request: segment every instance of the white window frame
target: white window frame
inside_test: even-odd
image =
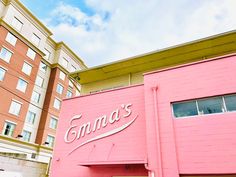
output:
[[[21,21],[16,17],[15,16],[11,24],[16,30],[21,31],[23,26],[23,22]]]
[[[25,93],[26,89],[27,89],[28,83],[25,79],[21,78],[19,78],[17,84],[16,89],[24,93]],[[25,87],[21,87],[19,84],[20,81],[23,81],[23,83],[27,84],[23,86]]]
[[[56,97],[54,99],[53,106],[55,109],[60,110],[61,106],[61,101],[62,103],[61,99],[60,99]],[[56,103],[58,100],[59,106],[56,105]],[[56,100],[57,100],[57,101],[56,102]]]
[[[8,32],[8,33],[5,40],[12,45],[15,46],[17,41],[17,37],[12,34],[13,33]]]
[[[32,134],[32,132],[27,130],[24,130],[24,128],[21,135],[23,136],[22,139],[23,141],[30,142]],[[25,132],[29,133],[29,137],[28,138],[30,139],[24,139],[25,137],[24,136],[24,132]]]
[[[38,47],[40,43],[41,39],[39,36],[34,33],[33,32],[31,39],[32,43],[34,44]]]
[[[56,130],[54,129],[57,129],[58,123],[58,118],[57,118],[53,116],[50,117],[49,128]],[[56,121],[56,125],[54,126],[55,125],[51,122],[55,120]]]
[[[36,52],[34,50],[29,47],[27,51],[26,56],[27,56],[31,59],[34,60],[36,56]]]
[[[51,54],[51,52],[45,48],[44,47],[45,56],[43,57],[47,60],[50,60]]]
[[[5,120],[4,126],[2,132],[2,134],[3,136],[6,128],[6,125],[7,123],[15,125],[14,126],[14,130],[13,128],[12,134],[8,135],[4,135],[7,136],[11,136],[12,137],[14,133],[14,131],[16,127],[17,123],[7,120]]]
[[[55,136],[54,136],[50,134],[48,134],[46,140],[47,143],[50,143],[46,145],[48,146],[51,147],[53,147],[55,143]],[[48,137],[52,137],[53,140],[52,145],[51,142],[48,141]]]
[[[43,62],[41,61],[39,66],[39,70],[43,72],[44,73],[46,73],[47,69],[48,66]],[[45,65],[46,67],[46,69],[43,69],[42,65]]]
[[[60,95],[63,94],[63,91],[64,91],[64,86],[60,83],[57,84],[56,91],[59,94],[60,94]],[[60,88],[59,87],[60,87]],[[58,89],[59,88],[59,89]]]
[[[26,61],[24,61],[22,68],[22,72],[29,76],[30,76],[30,75],[32,71],[33,66],[29,63]],[[29,70],[28,71],[28,69],[29,69]]]
[[[64,81],[66,76],[66,74],[62,71],[60,71],[59,74],[59,78]]]
[[[39,103],[40,101],[41,94],[35,91],[32,92],[31,101],[32,101],[36,103]],[[34,100],[33,97],[33,96],[35,92],[38,96],[38,100]]]
[[[44,82],[44,78],[40,77],[42,76],[37,75],[35,82],[35,86],[36,85],[40,87],[43,87]]]
[[[36,117],[36,113],[32,111],[29,110],[27,113],[26,120],[25,119],[26,123],[33,125],[35,122]],[[34,116],[32,120],[32,117],[30,115],[35,115]],[[29,117],[29,115],[30,116],[30,120]],[[33,114],[31,114],[31,113],[32,113]]]
[[[6,76],[7,69],[3,67],[0,65],[0,69],[4,70],[4,73],[2,78],[0,78],[0,82],[4,80],[5,78],[5,74]]]
[[[13,54],[13,52],[7,48],[3,46],[1,49],[0,54],[0,58],[4,61],[8,63],[10,63],[11,58]],[[4,51],[5,49],[8,55],[4,56],[2,56],[3,49]],[[7,58],[5,57],[8,56]]]
[[[68,89],[66,93],[66,98],[70,98],[73,97],[73,91],[69,89]],[[68,96],[68,92],[72,93],[71,94],[71,96]]]
[[[9,109],[9,111],[8,112],[13,115],[18,116],[20,115],[21,108],[23,104],[24,103],[19,102],[18,100],[12,99]],[[15,108],[12,108],[13,104],[13,102],[20,106],[18,111],[15,110]]]
[[[67,68],[69,63],[69,61],[63,57],[61,60],[61,65],[65,68]]]

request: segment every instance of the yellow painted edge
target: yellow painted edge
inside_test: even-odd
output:
[[[0,25],[4,27],[19,38],[21,40],[29,46],[39,54],[43,57],[44,56],[45,56],[44,52],[42,51],[37,47],[30,41],[22,35],[16,30],[11,26],[5,22],[1,17],[0,20]]]
[[[41,26],[39,27],[42,27],[48,35],[49,36],[51,36],[53,33],[41,22],[38,18],[33,15],[31,11],[28,10],[30,9],[28,9],[18,0],[8,0],[7,3],[7,5],[11,4],[13,5],[17,5],[19,7],[27,14],[37,23]]]

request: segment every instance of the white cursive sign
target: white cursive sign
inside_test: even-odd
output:
[[[121,118],[125,118],[129,117],[132,113],[132,112],[131,108],[132,104],[121,104],[120,108],[117,109],[113,111],[108,115],[110,116],[104,115],[99,117],[95,119],[93,123],[89,122],[85,123],[81,125],[77,125],[75,120],[78,120],[82,118],[81,114],[73,116],[70,121],[70,125],[66,132],[64,137],[64,141],[67,143],[71,143],[85,136],[102,128],[105,128],[108,124],[112,124],[118,122]],[[70,154],[75,150],[84,145],[90,142],[109,136],[119,132],[123,130],[133,123],[136,119],[138,116],[136,115],[132,120],[125,124],[120,127],[114,129],[102,134],[92,138],[92,139],[87,140],[79,145],[68,154]]]

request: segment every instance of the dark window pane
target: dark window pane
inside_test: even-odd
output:
[[[223,106],[222,97],[214,97],[216,98],[211,98],[202,100],[198,100],[198,105],[200,114],[207,114],[218,113],[223,112]]]
[[[229,96],[225,96],[224,99],[225,97],[225,102],[227,110],[228,111],[236,111],[236,95],[231,95]]]
[[[173,104],[173,109],[175,117],[180,117],[191,116],[198,115],[196,104],[196,102],[194,101],[190,101],[192,102],[177,103]]]

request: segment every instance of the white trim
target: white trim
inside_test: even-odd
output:
[[[15,99],[12,99],[12,101],[14,101],[22,105],[23,105],[23,103]]]
[[[9,70],[1,65],[0,66],[0,67],[6,71],[7,71]]]
[[[26,80],[22,77],[20,77],[18,78],[24,81],[29,84],[29,81]]]
[[[8,51],[12,53],[13,56],[14,52],[4,45],[2,45],[2,48],[4,48],[8,50]]]
[[[23,61],[28,64],[33,67],[34,67],[34,65],[30,63],[26,60]]]
[[[7,120],[3,120],[6,122],[11,123],[15,125],[17,125],[17,123]]]

